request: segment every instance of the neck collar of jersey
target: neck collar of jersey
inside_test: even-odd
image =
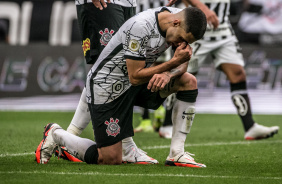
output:
[[[166,38],[166,32],[162,31],[159,24],[158,18],[158,14],[162,12],[167,11],[172,12],[166,7],[161,7],[163,8],[159,11],[156,11],[155,13],[157,25],[159,31],[161,35],[165,38]]]

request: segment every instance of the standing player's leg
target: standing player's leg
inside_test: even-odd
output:
[[[140,119],[140,123],[134,130],[135,133],[142,132],[153,132],[153,128],[151,119],[149,113],[149,109],[144,108],[142,114],[141,118]]]
[[[75,135],[79,136],[89,123],[91,119],[89,111],[87,102],[86,101],[86,89],[84,88],[81,95],[78,106],[77,107],[74,115],[69,126],[68,125],[67,131]]]
[[[170,95],[169,95],[166,100],[165,109],[165,115],[163,123],[159,129],[159,131],[158,131],[161,138],[171,139],[172,137],[172,127],[173,129],[172,122],[172,114],[173,106],[176,100],[176,94],[174,93]]]
[[[233,103],[237,109],[237,113],[239,116],[243,124],[245,132],[244,138],[247,140],[251,140],[267,138],[272,136],[278,132],[279,128],[278,126],[271,127],[267,127],[257,124],[253,119],[251,108],[251,105],[247,89],[246,74],[244,68],[243,69],[244,64],[243,57],[240,52],[241,48],[238,48],[237,40],[234,36],[224,41],[223,39],[220,49],[219,48],[215,54],[215,63],[216,67],[220,68],[225,74],[230,82],[231,96]],[[232,58],[232,60],[229,59]]]
[[[243,124],[245,132],[245,134],[244,138],[247,140],[251,140],[262,139],[271,137],[275,134],[278,133],[279,128],[278,126],[268,127],[263,126],[256,123],[253,119],[251,108],[251,105],[247,89],[246,77],[244,69],[242,66],[233,64],[222,64],[221,67],[224,72],[229,80],[230,82],[231,95],[232,101],[237,110],[237,113],[241,120]]]

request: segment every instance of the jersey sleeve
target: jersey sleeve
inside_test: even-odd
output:
[[[149,36],[146,25],[137,21],[130,26],[128,28],[125,33],[126,35],[124,43],[123,48],[125,52],[124,56],[126,60],[127,59],[140,60],[145,60],[146,58],[146,46],[150,37]]]

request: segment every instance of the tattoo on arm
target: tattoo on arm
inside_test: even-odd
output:
[[[165,74],[169,75],[171,78],[172,79],[176,77],[181,75],[187,71],[187,69],[188,63],[184,63],[175,68],[169,71],[165,72]]]
[[[180,73],[181,75],[181,71],[177,68],[170,70],[170,72],[169,72],[173,77],[173,78],[179,75]]]

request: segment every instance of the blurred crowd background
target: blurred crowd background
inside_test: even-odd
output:
[[[24,97],[40,95],[58,95],[76,93],[80,93],[83,88],[86,75],[90,66],[87,66],[84,61],[77,21],[76,11],[74,0],[30,0],[26,1],[22,0],[0,0],[0,98],[13,97]],[[267,90],[279,90],[282,97],[282,0],[231,0],[230,15],[230,23],[232,24],[239,41],[245,59],[248,85],[250,89]],[[213,64],[207,61],[207,64],[202,67],[197,77],[200,89],[211,91],[218,89],[229,89],[229,83],[221,72],[214,69]],[[156,0],[138,0],[137,11],[141,11],[151,7],[164,6],[168,1]],[[177,7],[184,7],[183,2],[179,1],[176,4]]]

